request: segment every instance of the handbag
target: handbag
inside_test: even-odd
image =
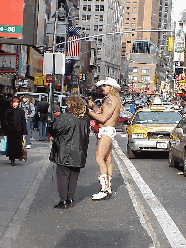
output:
[[[7,151],[7,136],[6,138],[2,138],[1,140],[0,147],[0,154],[2,155],[6,155]]]
[[[27,151],[25,141],[23,141],[23,145],[21,153],[21,158],[20,156],[19,161],[21,161],[25,162],[27,159]]]

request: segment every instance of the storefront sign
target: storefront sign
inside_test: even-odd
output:
[[[17,54],[11,53],[1,53],[0,56],[0,73],[14,73],[16,72],[17,58]]]

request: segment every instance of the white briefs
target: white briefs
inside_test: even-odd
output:
[[[116,136],[116,131],[115,127],[107,126],[109,127],[103,127],[99,128],[98,138],[101,138],[103,134],[109,136],[112,140],[113,141]]]

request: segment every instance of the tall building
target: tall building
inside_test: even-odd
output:
[[[157,0],[124,0],[125,9],[124,20],[124,29],[123,42],[126,42],[126,55],[129,55],[132,50],[133,42],[136,40],[149,40],[155,45],[159,44],[158,43],[158,34],[154,32],[136,32],[134,31],[141,30],[153,30],[158,29],[159,6],[159,1]]]
[[[145,88],[147,92],[148,91],[152,91],[159,88],[161,84],[161,81],[165,81],[167,77],[166,71],[171,71],[169,60],[170,53],[165,52],[168,46],[167,41],[171,33],[165,32],[157,32],[153,30],[164,29],[170,29],[171,25],[171,6],[172,0],[124,0],[125,4],[124,26],[123,45],[121,46],[126,47],[124,57],[125,55],[129,62],[129,84],[132,84],[133,89],[135,88],[143,92]],[[150,33],[146,31],[146,30],[152,30]]]
[[[80,0],[79,13],[79,21],[78,26],[81,27],[81,37],[87,37],[87,40],[95,41],[96,45],[95,49],[96,61],[97,66],[95,70],[94,77],[95,80],[102,79],[109,75],[119,81],[120,77],[121,51],[121,39],[122,35],[116,33],[122,31],[123,23],[123,17],[124,9],[123,0]]]

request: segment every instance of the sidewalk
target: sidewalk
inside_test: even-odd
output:
[[[0,245],[1,248],[17,247],[24,248],[59,248],[64,247],[97,248],[106,247],[111,248],[115,247],[136,248],[150,248],[152,244],[152,240],[148,235],[146,230],[142,227],[140,222],[124,184],[123,179],[115,162],[113,181],[113,189],[117,193],[110,198],[100,201],[92,201],[91,194],[99,191],[99,186],[97,180],[99,172],[95,159],[96,140],[94,136],[91,136],[86,167],[82,169],[80,175],[75,196],[75,207],[63,210],[52,208],[59,201],[57,192],[55,172],[53,177],[53,166],[48,162],[49,146],[49,142],[33,142],[32,149],[28,150],[29,156],[27,163],[20,162],[19,166],[12,167],[7,163],[5,163],[5,158],[0,160],[0,173],[1,179],[0,183],[1,191],[0,199],[1,203],[1,234],[3,234]]]

